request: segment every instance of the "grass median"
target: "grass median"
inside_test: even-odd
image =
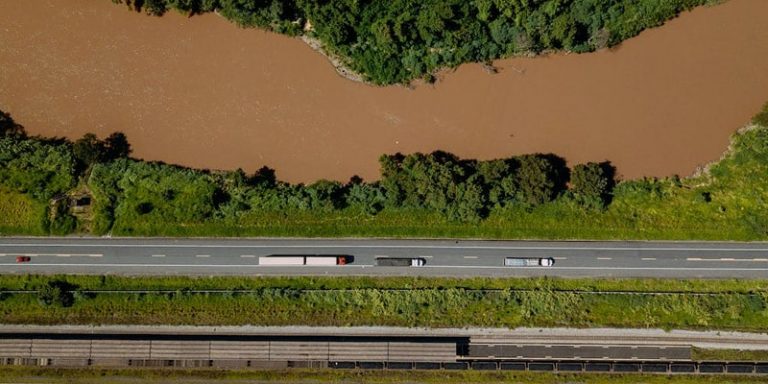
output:
[[[0,286],[5,292],[0,297],[0,322],[14,324],[266,325],[359,326],[450,327],[518,327],[522,326],[563,327],[613,327],[763,331],[768,330],[768,293],[765,281],[735,280],[680,281],[676,280],[608,279],[497,279],[363,278],[305,277],[283,278],[180,278],[73,276],[1,276]],[[106,290],[147,290],[140,292],[103,292]],[[40,290],[25,293],[12,290]]]
[[[438,371],[363,371],[307,370],[301,369],[262,371],[228,371],[208,369],[191,370],[187,369],[98,369],[92,368],[72,369],[5,367],[0,367],[0,379],[10,382],[39,383],[73,383],[78,384],[110,382],[147,384],[164,383],[237,383],[243,384],[270,383],[379,383],[516,383],[539,384],[573,383],[586,384],[633,384],[637,383],[652,384],[704,384],[765,383],[764,377],[710,375],[704,376],[680,375],[600,374],[565,374],[467,371],[462,372]]]

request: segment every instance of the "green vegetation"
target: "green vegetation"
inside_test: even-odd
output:
[[[137,324],[202,325],[284,325],[351,326],[375,325],[417,327],[514,327],[523,326],[612,327],[743,330],[748,331],[765,331],[768,323],[768,289],[763,281],[718,281],[620,280],[500,279],[352,278],[348,279],[328,278],[170,278],[93,276],[0,276],[0,287],[4,292],[0,309],[0,322],[11,324]],[[618,287],[625,292],[636,289],[638,293],[624,294],[612,291]],[[141,290],[141,292],[107,292],[112,290]],[[16,293],[18,289],[38,291]]]
[[[29,195],[16,192],[12,192],[0,187],[0,234],[47,235],[47,222],[45,221],[47,208],[45,204],[33,199]]]
[[[359,1],[337,0],[111,0],[116,3],[126,3],[134,9],[159,16],[171,8],[189,14],[217,11],[221,15],[243,27],[259,27],[291,35],[305,34],[320,40],[327,51],[344,59],[346,65],[376,84],[403,83],[419,77],[430,78],[435,70],[468,62],[485,62],[505,56],[550,50],[585,52],[617,44],[640,33],[644,29],[656,26],[684,11],[713,0],[542,0],[528,1],[474,0],[426,0]]]
[[[85,384],[111,382],[131,384],[180,383],[227,383],[250,384],[275,383],[378,383],[382,384],[405,383],[423,384],[434,383],[499,383],[556,384],[572,383],[589,384],[725,384],[765,383],[765,379],[761,377],[747,376],[706,375],[698,376],[689,375],[593,374],[554,374],[543,372],[530,373],[522,372],[456,371],[397,371],[317,370],[299,369],[277,370],[229,370],[207,369],[126,369],[11,367],[0,367],[0,379],[8,382]]]
[[[49,234],[65,235],[73,232],[77,226],[77,219],[70,212],[67,193],[73,189],[82,175],[95,163],[112,161],[130,154],[130,147],[124,134],[118,132],[101,141],[91,134],[87,134],[73,144],[65,139],[47,139],[39,137],[28,137],[23,126],[15,122],[8,113],[0,111],[0,215],[0,235],[18,234],[41,235]]]
[[[381,371],[377,370],[363,371],[290,369],[286,370],[228,370],[206,369],[133,369],[7,367],[0,367],[0,379],[12,382],[37,383],[67,383],[78,384],[111,382],[144,384],[165,383],[216,383],[220,382],[246,384],[281,383],[378,383],[382,384],[401,383],[425,384],[430,383],[500,383],[557,384],[570,383],[593,384],[625,384],[634,383],[655,384],[713,384],[764,383],[766,379],[759,377],[741,376],[707,375],[698,376],[688,375],[594,374],[554,374],[543,372],[531,373],[517,372],[459,371]]]
[[[734,279],[716,279],[706,280],[686,279],[682,280],[666,279],[611,279],[577,278],[571,279],[549,278],[480,278],[412,277],[373,277],[351,276],[341,279],[334,277],[244,277],[228,276],[206,277],[173,276],[151,277],[131,277],[111,275],[65,275],[59,276],[26,274],[22,275],[0,275],[0,291],[37,291],[48,285],[65,283],[69,285],[65,290],[155,290],[178,291],[201,290],[257,290],[271,288],[279,288],[297,290],[341,290],[370,289],[391,290],[414,289],[503,290],[610,292],[667,293],[717,293],[740,294],[768,293],[768,286],[764,280]]]
[[[762,125],[760,126],[768,127],[768,103],[766,103],[761,111],[754,117],[753,122],[756,125]]]
[[[727,349],[706,349],[693,347],[692,352],[692,360],[699,360],[722,361],[768,361],[768,350],[749,350]]]

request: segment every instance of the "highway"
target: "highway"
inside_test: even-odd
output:
[[[1,238],[0,243],[0,264],[2,273],[67,273],[90,274],[158,275],[325,275],[493,277],[516,276],[707,278],[768,278],[768,243],[663,242],[571,242],[424,240],[232,239],[56,238]],[[320,254],[352,256],[352,263],[342,266],[258,266],[258,257],[271,254]],[[421,257],[427,261],[424,267],[374,267],[374,259],[378,256]],[[550,267],[504,267],[503,260],[507,257],[553,257],[556,265]],[[30,256],[29,263],[15,263],[16,256]]]

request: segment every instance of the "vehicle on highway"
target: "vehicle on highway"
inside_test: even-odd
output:
[[[18,256],[16,257],[16,261],[17,263],[21,263],[30,262],[31,261],[31,257],[27,256]]]
[[[506,257],[504,263],[505,266],[512,267],[520,267],[541,266],[548,267],[554,265],[554,258],[533,258],[511,257]]]
[[[377,266],[412,266],[416,267],[425,265],[427,261],[423,258],[401,257],[376,257],[375,261]]]
[[[268,255],[259,257],[259,265],[274,266],[290,266],[299,265],[324,266],[345,265],[351,259],[346,255]]]

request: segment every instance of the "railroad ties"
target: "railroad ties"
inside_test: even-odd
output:
[[[84,334],[7,334],[0,337],[0,365],[136,367],[211,367],[241,369],[272,369],[298,367],[343,369],[492,370],[542,371],[551,372],[634,372],[668,374],[768,374],[768,362],[699,362],[690,360],[690,348],[682,346],[580,345],[531,345],[508,343],[493,343],[489,340],[471,341],[465,338],[393,337],[297,337],[214,335],[176,336],[172,335]]]

